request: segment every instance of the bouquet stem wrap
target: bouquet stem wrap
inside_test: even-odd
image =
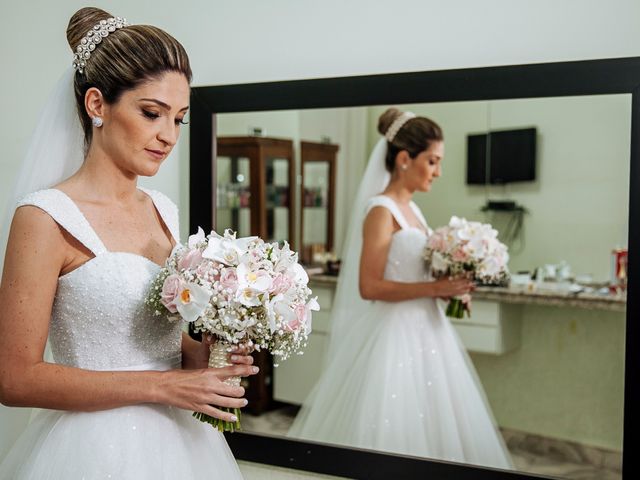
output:
[[[240,417],[241,413],[240,409],[234,408],[220,407],[219,409],[223,411],[232,413],[238,420],[235,422],[229,422],[215,418],[200,412],[194,412],[193,416],[203,422],[211,424],[215,428],[222,432],[225,431],[233,432],[241,429]],[[208,364],[208,368],[220,368],[233,365],[228,360],[228,355],[230,344],[218,340],[216,343],[210,345],[210,354]],[[241,379],[238,375],[226,379],[224,383],[231,386],[239,386]]]
[[[450,300],[447,306],[446,312],[446,316],[459,319],[463,318],[465,311],[469,317],[469,311],[466,306],[462,299],[453,296]]]

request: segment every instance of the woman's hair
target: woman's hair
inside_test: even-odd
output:
[[[396,134],[392,142],[387,142],[387,154],[385,160],[385,166],[388,171],[393,173],[395,166],[395,160],[398,153],[403,150],[406,150],[412,159],[422,152],[428,149],[434,141],[443,141],[443,136],[442,129],[433,121],[425,117],[418,116],[408,120],[399,130]],[[396,108],[389,108],[379,117],[378,124],[378,130],[380,134],[384,136],[392,124],[403,112]]]
[[[84,105],[85,94],[89,88],[96,87],[101,93],[108,104],[115,104],[124,92],[137,87],[144,83],[157,78],[170,71],[182,73],[190,84],[192,75],[188,57],[182,45],[170,35],[157,27],[146,25],[132,25],[110,32],[90,54],[82,73],[76,72],[74,79],[74,88],[78,113],[84,132],[86,149],[92,140],[92,124]],[[112,15],[98,8],[89,7],[78,10],[71,18],[66,32],[69,45],[74,54],[83,37],[100,21],[110,19]]]

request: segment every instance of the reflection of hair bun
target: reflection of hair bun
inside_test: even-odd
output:
[[[442,130],[434,121],[422,116],[409,117],[394,134],[391,142],[387,141],[387,154],[385,160],[385,165],[388,171],[393,173],[395,169],[396,157],[399,152],[404,150],[408,152],[411,158],[415,158],[419,153],[428,149],[432,142],[444,140]],[[397,108],[391,107],[386,110],[379,118],[378,123],[378,132],[384,137],[395,120],[405,113]]]
[[[66,33],[68,42],[72,52],[76,53],[76,49],[83,37],[97,24],[102,20],[105,20],[113,16],[101,9],[93,7],[86,7],[77,11],[71,18],[68,25]]]
[[[403,112],[396,108],[392,107],[386,110],[379,118],[378,123],[378,132],[383,136],[385,135],[391,125]]]

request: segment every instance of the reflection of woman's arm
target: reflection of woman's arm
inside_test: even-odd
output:
[[[230,422],[232,414],[221,412],[209,404],[238,408],[244,405],[242,388],[226,386],[222,380],[231,375],[247,376],[253,373],[250,365],[236,365],[219,369],[152,371],[94,371],[44,362],[43,357],[59,273],[72,257],[61,230],[51,217],[36,207],[26,206],[16,210],[7,247],[3,276],[0,285],[0,402],[9,406],[32,407],[80,411],[95,411],[149,402],[165,404],[203,412]]]
[[[472,289],[473,283],[465,279],[456,279],[452,280],[444,279],[428,282],[405,283],[386,280],[383,277],[393,233],[399,228],[388,209],[381,207],[375,207],[370,211],[365,220],[363,228],[363,244],[360,262],[359,288],[361,297],[368,300],[379,300],[393,302],[425,297],[437,297],[444,298],[467,293]]]

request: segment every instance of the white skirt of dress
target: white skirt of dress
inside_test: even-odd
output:
[[[53,410],[39,410],[0,465],[0,480],[96,480],[101,479],[166,480],[242,479],[241,473],[224,437],[220,432],[192,417],[191,412],[174,407],[156,404],[143,404],[93,412],[77,412]],[[151,365],[124,368],[120,370],[144,370]]]
[[[513,468],[509,455],[492,415],[474,368],[455,330],[435,300],[430,298],[399,302],[374,302],[366,312],[354,318],[342,345],[328,362],[321,378],[305,402],[288,435],[309,440],[385,451],[394,453],[508,469]]]
[[[227,445],[224,436],[207,424],[202,423],[191,416],[190,412],[167,406],[145,404],[89,413],[43,410],[39,412],[13,447],[0,467],[0,479],[42,480],[79,479],[89,480],[118,479],[154,480],[161,479],[229,479],[242,478],[234,458]]]

